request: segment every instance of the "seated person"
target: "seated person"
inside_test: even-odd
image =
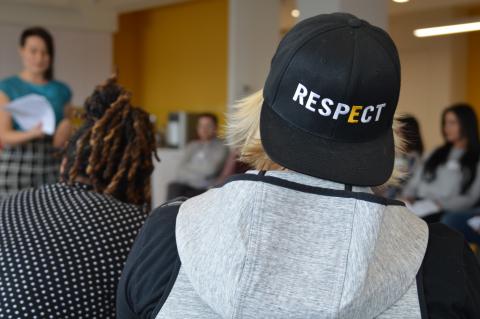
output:
[[[61,176],[62,182],[21,191],[0,202],[0,318],[115,318],[115,291],[123,265],[135,237],[147,216],[147,211],[150,201],[150,176],[153,170],[152,155],[155,151],[154,129],[149,120],[148,114],[130,104],[130,96],[111,78],[107,83],[96,88],[85,104],[85,122],[71,138],[62,161]]]
[[[416,118],[411,115],[402,115],[397,120],[398,127],[394,128],[399,136],[401,136],[404,141],[403,152],[396,154],[395,162],[403,176],[402,177],[397,184],[382,188],[379,194],[388,198],[395,199],[400,195],[404,187],[412,176],[421,162],[424,148],[422,137],[421,137],[419,124]]]
[[[451,106],[444,111],[442,117],[442,133],[446,142],[436,149],[416,171],[403,190],[402,196],[411,206],[412,210],[428,222],[434,222],[439,221],[444,211],[458,211],[472,208],[480,197],[480,172],[478,168],[479,163],[480,145],[478,134],[478,125],[476,115],[472,107],[466,104],[457,104]]]
[[[228,178],[234,175],[241,174],[246,172],[252,168],[241,160],[240,156],[240,152],[237,150],[231,150],[226,160],[223,168],[215,184],[218,185],[222,184],[227,181]]]
[[[371,187],[381,185],[389,180],[394,170],[395,139],[392,124],[400,90],[400,64],[395,45],[387,33],[349,14],[336,13],[319,15],[299,22],[283,38],[275,55],[263,90],[247,98],[234,107],[228,126],[229,140],[245,161],[257,170],[230,178],[226,183],[185,201],[178,200],[166,203],[152,213],[141,230],[129,254],[117,291],[118,319],[251,318],[389,318],[480,318],[480,267],[461,235],[442,225],[429,225],[409,211],[402,202],[373,195]],[[354,105],[362,100],[366,106]]]
[[[229,152],[228,148],[223,141],[217,138],[218,119],[214,114],[208,113],[203,113],[198,117],[197,130],[198,140],[192,141],[187,145],[184,156],[178,168],[176,181],[168,185],[168,199],[172,199],[180,196],[191,197],[201,194],[210,187],[214,185],[217,178],[221,172]]]

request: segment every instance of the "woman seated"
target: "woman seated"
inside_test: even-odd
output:
[[[152,155],[155,151],[154,130],[147,113],[131,105],[129,94],[111,78],[104,84],[98,87],[85,103],[85,122],[71,138],[62,161],[61,176],[62,182],[22,191],[0,202],[0,318],[115,318],[115,291],[123,265],[138,230],[146,219],[150,198],[150,176],[153,170]]]
[[[439,221],[443,211],[456,211],[468,209],[474,206],[480,197],[480,176],[478,168],[479,163],[480,145],[478,134],[478,127],[476,115],[472,107],[466,104],[457,104],[448,108],[443,112],[442,121],[442,131],[445,141],[444,145],[437,148],[417,170],[403,191],[403,197],[411,204],[412,210],[429,222]]]

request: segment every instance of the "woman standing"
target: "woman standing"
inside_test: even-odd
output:
[[[0,142],[3,148],[0,154],[0,199],[21,189],[56,182],[58,177],[59,161],[54,156],[55,149],[64,146],[72,130],[72,124],[64,116],[64,110],[70,102],[72,94],[70,88],[64,83],[54,80],[54,46],[53,39],[48,31],[40,27],[35,27],[24,30],[20,38],[20,54],[24,69],[17,75],[12,76],[0,81]],[[2,108],[12,101],[32,94],[44,97],[51,104],[55,117],[56,130],[52,137],[45,135],[40,124],[29,130],[23,130],[8,111]]]

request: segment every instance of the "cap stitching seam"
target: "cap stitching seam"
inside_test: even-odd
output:
[[[348,81],[347,85],[345,89],[344,96],[347,97],[343,100],[347,101],[350,101],[351,93],[348,92],[350,92],[350,88],[352,84],[352,75],[355,65],[354,65],[357,48],[358,41],[357,40],[358,34],[355,29],[354,34],[354,41],[353,50],[350,68],[350,72],[348,77]],[[338,125],[334,125],[331,130],[330,136],[334,136],[337,130],[338,126],[339,123],[335,123]]]
[[[344,28],[346,28],[349,26],[342,25],[341,26],[337,26],[324,30],[320,31],[322,32],[315,33],[306,39],[304,41],[293,53],[290,57],[288,61],[284,66],[275,89],[275,93],[272,100],[272,106],[275,102],[276,98],[278,94],[280,84],[282,81],[287,69],[288,69],[293,59],[296,55],[300,49],[301,49],[306,45],[313,39],[316,37],[328,32]]]
[[[398,81],[400,86],[401,86],[401,78],[400,67],[399,63],[395,63],[395,60],[391,55],[387,49],[376,37],[371,34],[370,33],[371,38],[381,46],[383,50],[386,54],[394,66]],[[396,98],[396,104],[398,104],[399,98],[399,94]],[[379,32],[378,30],[374,29],[372,29],[372,31]],[[392,122],[391,126],[393,123],[393,117],[392,120]]]
[[[395,67],[395,72],[396,70],[398,80],[400,80],[400,75],[401,77],[400,70],[400,64],[395,63],[395,61],[394,57],[392,57],[389,51],[382,42],[378,40],[375,36],[372,36],[372,34],[370,34],[371,36],[374,40],[376,42],[382,47],[384,51],[387,55],[392,63]],[[373,27],[372,29],[371,27],[371,31],[374,31],[378,33],[385,32],[384,30],[377,28]],[[370,32],[370,30],[365,30],[368,32]],[[393,42],[394,47],[395,49],[395,45]]]

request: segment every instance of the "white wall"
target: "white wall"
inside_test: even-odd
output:
[[[302,13],[300,18],[303,19],[321,13],[328,13],[338,11],[344,11],[351,12],[369,20],[382,27],[386,27],[387,21],[387,3],[383,0],[243,0],[229,0],[229,45],[228,88],[228,105],[230,106],[237,100],[262,88],[268,74],[271,60],[281,37],[281,32],[296,22],[287,17],[289,8],[298,7]]]
[[[55,40],[56,57],[55,66],[55,74],[56,78],[67,83],[72,89],[74,94],[73,101],[74,105],[82,105],[85,99],[92,91],[95,85],[107,78],[112,72],[112,36],[110,32],[104,31],[99,31],[77,30],[72,29],[55,27],[56,28],[49,28]],[[18,39],[25,26],[0,24],[0,78],[15,74],[21,71],[22,68],[20,59],[18,55]]]
[[[234,101],[244,97],[262,88],[266,79],[270,66],[270,62],[280,39],[280,0],[229,0],[229,39],[228,62],[228,104],[232,105]]]
[[[388,15],[387,17],[388,2],[385,0],[297,0],[298,8],[301,14],[300,18],[305,19],[320,14],[338,12],[347,12],[355,15],[362,19],[369,21],[369,22],[385,29],[387,27]]]
[[[465,100],[466,96],[466,68],[467,40],[465,35],[457,35],[441,37],[423,38],[415,38],[412,33],[415,28],[427,26],[440,25],[453,20],[462,13],[450,10],[431,12],[402,14],[393,16],[390,21],[390,31],[399,51],[402,68],[402,85],[398,109],[398,113],[411,113],[419,119],[424,142],[428,151],[443,142],[440,130],[440,119],[443,109],[453,103]]]

